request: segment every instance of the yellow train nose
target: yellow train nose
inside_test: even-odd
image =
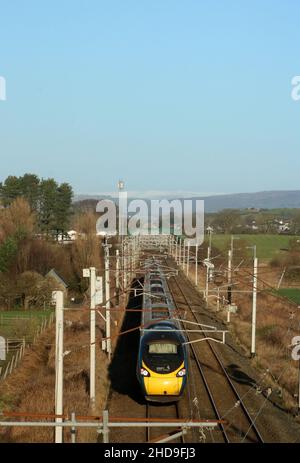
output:
[[[150,396],[157,395],[162,395],[160,396],[168,395],[172,395],[176,396],[180,395],[181,388],[182,384],[182,378],[177,377],[165,379],[157,378],[147,377],[144,379],[145,383],[146,394]]]

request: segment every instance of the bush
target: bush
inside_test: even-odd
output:
[[[273,258],[270,262],[270,266],[273,268],[278,268],[283,266],[283,262],[281,258],[277,257]]]

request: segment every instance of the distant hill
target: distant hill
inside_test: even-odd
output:
[[[89,194],[75,194],[74,197],[73,202],[88,201],[93,200],[108,199],[112,199],[111,196],[107,195],[103,195],[97,194],[93,195]]]
[[[244,193],[223,195],[211,196],[200,199],[205,199],[205,212],[216,212],[228,208],[238,209],[253,208],[266,209],[289,208],[300,208],[300,190],[293,191],[269,191],[253,193]]]
[[[217,212],[223,209],[231,208],[236,209],[256,208],[263,209],[294,208],[300,208],[300,190],[296,190],[294,191],[267,191],[252,193],[243,193],[231,194],[217,195],[197,198],[195,197],[188,199],[203,199],[205,202],[205,212]],[[95,199],[114,199],[109,196],[102,195],[76,195],[74,201],[90,200]],[[175,197],[173,198],[168,197],[167,199],[175,199]]]

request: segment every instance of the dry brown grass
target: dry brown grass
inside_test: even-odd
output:
[[[298,392],[299,363],[293,360],[291,354],[291,339],[299,334],[298,329],[300,325],[300,315],[296,305],[286,299],[274,297],[266,288],[278,281],[279,273],[268,274],[265,267],[260,276],[268,285],[259,284],[260,291],[258,295],[257,306],[257,356],[251,363],[261,371],[267,372],[268,379],[281,400],[282,405],[289,409],[294,409],[297,405],[295,396]],[[252,294],[242,293],[233,293],[233,300],[238,306],[238,313],[231,315],[230,331],[238,343],[244,350],[246,354],[250,354],[252,309]],[[237,290],[251,290],[250,275],[242,274],[238,276],[239,284]],[[205,270],[199,266],[199,290],[203,291],[205,284]],[[211,298],[210,303],[211,308],[216,309],[216,301]],[[226,312],[222,310],[218,313],[222,319],[226,319]],[[189,275],[194,283],[194,269],[192,268]]]
[[[2,398],[2,408],[17,412],[30,413],[54,413],[55,360],[54,327],[40,338],[37,344],[27,351],[21,366],[0,386],[0,394]],[[72,352],[64,358],[64,413],[70,414],[72,412],[82,415],[91,414],[89,403],[89,334],[88,313],[67,312],[65,318],[72,321],[72,326],[65,328],[64,349]],[[16,427],[2,433],[2,441],[9,442],[53,442],[54,431],[50,428],[26,428]],[[98,343],[96,349],[97,375],[97,401],[94,413],[101,414],[105,403],[108,388],[107,367],[107,357],[101,350]],[[96,442],[97,436],[95,430],[87,429],[80,429],[77,434],[77,442]],[[64,438],[66,442],[70,441],[70,430],[65,430]]]
[[[90,409],[89,398],[89,319],[90,311],[75,310],[65,312],[65,320],[73,323],[69,326],[65,326],[64,335],[64,351],[71,350],[70,354],[64,357],[64,413],[70,414],[74,412],[78,415],[85,415],[94,414],[101,415],[106,403],[109,388],[108,367],[107,357],[100,348],[102,335],[104,331],[103,320],[97,316],[96,336],[98,342],[96,346],[96,402],[94,411]],[[21,365],[7,379],[4,383],[0,383],[0,409],[24,413],[54,413],[55,363],[55,330],[54,325],[42,335],[34,346],[27,350]],[[17,427],[0,431],[0,442],[53,442],[54,432],[52,428],[26,428]],[[122,324],[124,312],[112,312],[112,343],[113,349],[117,342],[117,335]],[[96,430],[91,429],[80,429],[77,433],[76,442],[96,442],[97,438]],[[64,442],[70,442],[70,429],[65,429],[64,434]],[[128,295],[124,295],[120,303],[120,308],[124,308],[128,301]],[[113,296],[115,290],[114,281],[111,281],[111,293]],[[111,306],[115,305],[114,299]]]
[[[299,316],[296,311],[295,318],[291,318],[292,312],[295,312],[296,307],[287,300],[277,298],[268,292],[262,292],[258,295],[257,308],[257,358],[255,364],[264,370],[269,372],[270,379],[278,392],[282,398],[283,404],[290,409],[296,406],[295,394],[298,392],[298,364],[292,359],[290,345],[291,347],[292,338],[297,335],[297,326],[299,326]],[[237,315],[232,316],[232,328],[235,334],[249,353],[251,330],[252,304],[252,296],[247,294],[235,294],[234,299],[240,309]]]

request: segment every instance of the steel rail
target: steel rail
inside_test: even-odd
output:
[[[146,418],[149,423],[153,420],[157,420],[157,422],[163,422],[167,421],[168,420],[172,421],[172,419],[168,418],[164,418],[162,421],[158,418],[151,418],[151,414],[150,411],[151,407],[151,403],[146,402]],[[154,438],[154,440],[151,439],[151,427],[147,425],[146,430],[146,443],[152,443],[159,439],[163,437],[168,439],[169,435],[166,435]],[[176,417],[173,422],[176,422],[176,420],[180,421],[180,416],[179,409],[177,401],[176,403],[170,404],[168,408],[171,408],[170,405],[173,405],[172,408],[175,407],[175,411]],[[180,437],[181,443],[185,443],[184,442],[183,436]],[[174,429],[172,432],[174,433]],[[180,430],[180,425],[179,428]]]
[[[207,381],[200,362],[196,354],[194,346],[190,343],[190,347],[199,372],[202,379],[209,398],[211,404],[217,419],[221,421],[221,417],[215,402],[214,398]],[[223,423],[220,423],[220,427],[222,432],[223,437],[226,443],[229,443],[230,441],[225,430]],[[177,306],[176,298],[175,297],[174,292],[170,287],[170,290],[172,294],[175,305]],[[190,337],[188,334],[187,336],[190,341]]]
[[[227,380],[230,387],[241,407],[250,424],[250,428],[252,429],[256,436],[258,442],[263,443],[264,441],[259,431],[238,392],[226,370],[219,356],[216,352],[214,348],[209,340],[206,340],[207,343],[210,349],[222,371]],[[175,282],[179,290],[190,310],[195,320],[199,322],[198,318],[192,309],[192,304],[188,300],[185,294],[176,277],[172,280]],[[210,400],[214,402],[214,409],[216,409],[214,400],[211,392],[208,386],[206,378],[204,382],[210,398]],[[198,368],[200,365],[199,372],[201,369],[201,374],[202,378],[205,376],[202,368],[198,359],[196,361]],[[197,358],[195,351],[194,347],[191,345],[194,356]],[[228,436],[223,431],[224,438],[228,440]],[[217,410],[217,415],[218,419],[221,419],[219,412]],[[222,424],[221,423],[221,428],[224,428]]]

